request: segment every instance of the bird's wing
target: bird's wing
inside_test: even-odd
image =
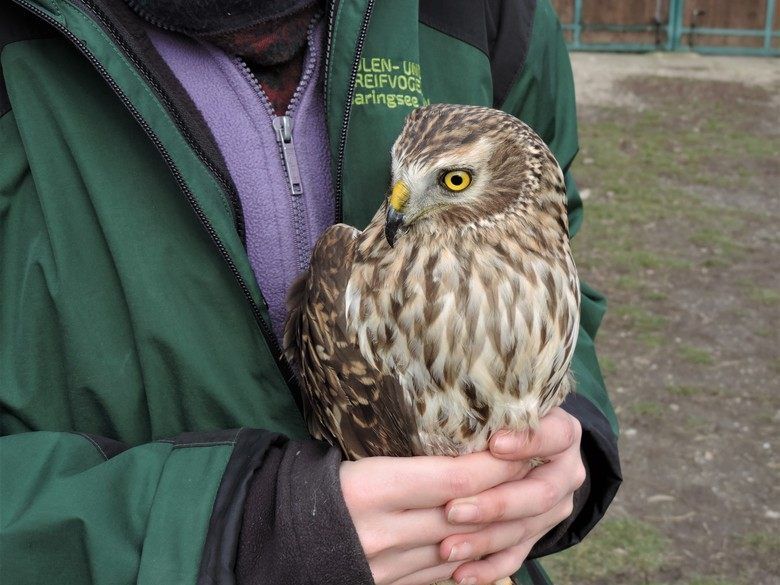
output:
[[[309,270],[292,286],[288,299],[289,315],[285,333],[285,354],[299,372],[304,388],[305,413],[311,435],[339,445],[350,460],[375,455],[408,456],[420,453],[416,421],[410,404],[404,399],[400,385],[394,377],[384,374],[365,360],[352,336],[348,332],[346,318],[346,289],[352,270],[354,251],[360,231],[340,223],[329,228],[315,245]]]

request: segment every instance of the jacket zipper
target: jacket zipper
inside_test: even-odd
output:
[[[344,159],[349,122],[351,113],[359,64],[371,17],[376,0],[369,0],[361,23],[349,79],[347,96],[343,121],[339,136],[336,166],[336,171],[334,179],[335,205],[335,222],[340,224],[343,220],[343,181]],[[333,29],[335,13],[338,8],[338,1],[333,1],[329,15],[326,56],[330,55],[333,38]],[[328,95],[327,83],[330,75],[328,59],[326,60],[325,95]]]
[[[274,108],[257,78],[242,58],[234,56],[235,63],[258,95],[272,124],[279,149],[280,161],[285,172],[289,188],[298,267],[300,271],[307,270],[309,262],[309,230],[303,198],[303,190],[293,134],[294,127],[293,116],[296,107],[313,73],[316,54],[312,42],[313,31],[321,15],[315,15],[310,22],[307,32],[307,43],[309,54],[300,80],[284,115],[277,116]]]
[[[287,384],[300,411],[302,412],[302,393],[296,377],[290,365],[284,357],[280,345],[270,327],[262,316],[260,309],[253,299],[250,290],[210,222],[174,162],[170,154],[148,124],[101,63],[91,52],[83,41],[44,11],[24,0],[13,0],[61,32],[90,62],[147,134],[160,153],[170,170],[177,184],[220,253],[240,287],[249,305],[254,318],[261,330],[284,380]],[[91,10],[104,24],[113,38],[117,37],[111,26],[102,16],[97,8],[88,0],[82,0],[83,4]],[[151,85],[151,81],[143,70],[138,69],[145,81]]]
[[[329,0],[327,3],[327,12],[328,10],[326,37],[326,44],[324,70],[325,71],[324,76],[323,91],[326,104],[326,110],[327,112],[328,93],[330,70],[330,56],[332,44],[333,32],[335,16],[338,9],[339,0]]]
[[[207,167],[211,171],[226,193],[233,211],[235,226],[243,245],[246,246],[243,212],[235,187],[223,176],[222,172],[214,167],[200,148],[191,138],[184,122],[179,115],[170,99],[161,88],[148,74],[137,57],[126,44],[102,11],[92,0],[72,0],[73,5],[82,5],[86,11],[91,11],[100,21],[113,39],[125,53],[141,74],[145,81],[156,90],[184,137],[187,143]],[[179,32],[173,28],[162,23],[147,13],[133,0],[127,0],[130,7],[138,10],[138,14],[145,18],[149,17],[149,22],[155,26],[168,31]],[[25,0],[15,0],[33,10]],[[48,21],[45,14],[40,17]]]
[[[303,193],[294,142],[292,137],[293,121],[289,115],[283,115],[274,117],[272,124],[277,136],[277,141],[281,148],[281,153],[291,192],[296,199]]]

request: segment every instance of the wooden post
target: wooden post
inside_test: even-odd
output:
[[[684,8],[685,0],[670,0],[669,7],[669,20],[667,46],[668,50],[675,51],[680,49],[681,31],[683,23]]]
[[[764,48],[768,54],[770,53],[773,33],[773,28],[776,6],[776,0],[767,0],[766,16],[764,32]]]

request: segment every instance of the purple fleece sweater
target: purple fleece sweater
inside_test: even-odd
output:
[[[307,268],[311,251],[319,236],[334,221],[334,202],[330,172],[330,157],[323,98],[323,25],[320,20],[310,31],[302,79],[287,112],[292,122],[292,141],[300,176],[300,194],[292,194],[282,148],[273,125],[275,116],[271,105],[248,68],[238,59],[231,57],[214,47],[185,36],[150,27],[148,33],[153,43],[203,115],[222,153],[239,195],[245,219],[247,252],[256,278],[267,302],[274,332],[281,340],[286,314],[285,300],[288,288],[297,275]]]

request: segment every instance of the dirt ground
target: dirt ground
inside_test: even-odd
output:
[[[780,582],[780,234],[780,62],[776,59],[705,57],[694,55],[616,55],[573,54],[579,106],[581,151],[574,172],[586,203],[586,223],[575,241],[575,253],[582,278],[607,295],[610,307],[597,340],[605,376],[620,418],[624,484],[608,515],[584,543],[544,564],[558,584],[597,584],[774,585]]]

